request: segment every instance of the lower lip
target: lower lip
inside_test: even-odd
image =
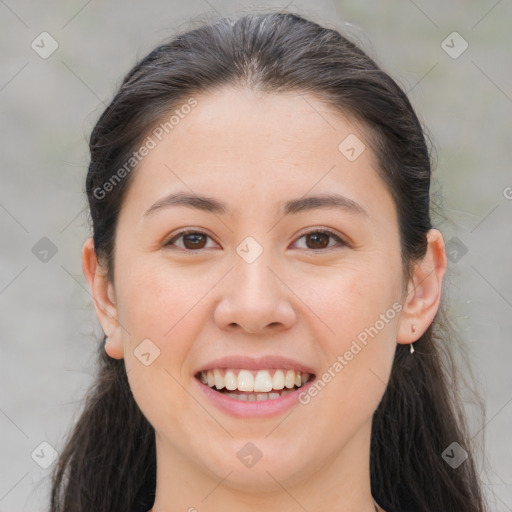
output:
[[[212,403],[222,411],[233,416],[242,418],[255,417],[268,417],[277,415],[286,411],[295,405],[300,404],[298,398],[300,394],[307,391],[316,378],[310,379],[307,383],[294,391],[278,398],[258,401],[242,401],[230,398],[226,396],[222,393],[214,390],[207,385],[201,382],[198,378],[194,378],[201,390]]]

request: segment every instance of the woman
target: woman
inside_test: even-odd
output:
[[[95,126],[90,140],[91,160],[86,183],[94,234],[84,243],[82,264],[106,338],[100,347],[100,373],[55,471],[51,506],[54,511],[304,510],[482,512],[484,505],[457,397],[450,356],[441,343],[450,343],[442,320],[442,284],[447,264],[442,236],[430,221],[431,161],[421,126],[404,92],[366,54],[338,33],[291,13],[249,15],[234,21],[224,19],[186,33],[155,49],[129,72],[116,95]]]

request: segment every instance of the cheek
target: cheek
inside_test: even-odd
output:
[[[161,343],[173,338],[175,333],[187,325],[186,318],[196,314],[196,308],[214,281],[212,275],[183,271],[179,268],[170,268],[168,263],[154,262],[150,257],[147,262],[135,262],[131,265],[127,265],[124,272],[119,273],[119,296],[122,300],[119,305],[119,316],[130,326],[129,330],[133,342],[142,336],[147,337],[153,337]]]
[[[334,347],[339,348],[339,344],[345,343],[356,337],[362,331],[378,322],[378,328],[388,334],[396,324],[397,319],[396,310],[392,306],[400,299],[401,281],[399,266],[394,262],[383,264],[386,260],[383,256],[375,258],[361,258],[360,262],[353,261],[338,267],[326,269],[323,275],[305,276],[302,280],[301,292],[306,298],[305,302],[317,316],[325,322],[329,328],[331,336],[323,336],[324,339],[331,339]],[[379,319],[388,312],[384,329]]]
[[[118,273],[120,305],[119,316],[127,332],[123,331],[125,351],[125,363],[132,393],[143,413],[157,431],[165,431],[171,423],[179,430],[183,418],[196,418],[199,423],[204,411],[198,410],[195,403],[184,390],[190,377],[186,363],[188,354],[204,328],[204,318],[207,305],[202,299],[215,281],[215,276],[195,277],[191,279],[191,275],[158,263],[144,264],[140,262],[126,267]]]
[[[396,346],[396,334],[401,306],[400,301],[400,264],[385,265],[376,259],[372,264],[347,266],[334,273],[320,286],[320,280],[314,289],[309,282],[311,310],[327,325],[320,325],[316,335],[322,354],[324,373],[318,377],[318,394],[322,394],[322,407],[326,407],[330,414],[352,414],[354,419],[358,418],[362,420],[375,410],[384,392],[391,368]]]
[[[182,386],[186,385],[190,375],[186,373],[188,367],[184,364],[195,340],[199,338],[205,322],[198,319],[206,314],[204,308],[206,303],[201,300],[212,285],[214,276],[191,278],[191,274],[174,269],[170,270],[168,265],[141,262],[126,265],[118,274],[119,318],[123,326],[124,357],[132,391],[137,402],[150,421],[158,423],[158,418],[175,418],[176,411],[184,411],[191,405],[187,401]]]

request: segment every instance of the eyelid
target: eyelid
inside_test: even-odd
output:
[[[324,233],[329,235],[336,240],[337,245],[321,249],[302,249],[309,252],[320,253],[343,247],[349,247],[352,245],[343,236],[336,231],[330,228],[320,226],[314,227],[306,228],[297,235],[296,234],[295,243],[306,235],[317,233]],[[189,253],[205,251],[205,248],[196,250],[184,249],[173,244],[170,242],[188,234],[200,234],[204,235],[219,245],[210,234],[209,234],[202,228],[186,227],[172,234],[168,241],[164,242],[163,246],[181,250]]]
[[[188,228],[183,228],[172,234],[170,238],[162,244],[165,247],[169,247],[191,253],[194,252],[199,252],[206,249],[193,250],[184,249],[173,244],[171,244],[172,241],[178,239],[182,236],[189,234],[201,234],[214,241],[217,245],[221,245],[215,241],[213,237],[202,228],[186,227]]]
[[[319,226],[317,227],[307,228],[298,235],[297,236],[296,241],[300,240],[300,239],[309,234],[318,233],[324,233],[329,235],[336,240],[338,245],[322,249],[304,249],[310,252],[315,252],[320,253],[341,247],[351,245],[343,236],[336,231],[330,228]]]

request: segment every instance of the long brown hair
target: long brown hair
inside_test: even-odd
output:
[[[406,276],[414,262],[426,255],[426,235],[431,226],[431,160],[425,133],[404,91],[367,54],[338,32],[291,13],[249,14],[236,20],[222,19],[182,34],[152,51],[129,71],[111,103],[102,114],[90,137],[90,163],[86,181],[95,248],[98,258],[106,263],[111,280],[114,276],[113,259],[117,218],[132,174],[127,172],[118,180],[120,170],[155,123],[193,95],[229,84],[275,93],[287,90],[313,94],[363,124],[379,163],[379,170],[394,198],[398,212],[402,259]],[[458,394],[456,368],[448,348],[453,338],[441,309],[433,323],[415,344],[416,352],[411,358],[408,346],[398,345],[387,390],[374,415],[371,442],[371,487],[374,498],[386,510],[423,512],[483,512],[484,503]],[[99,345],[98,376],[87,397],[83,411],[63,449],[52,479],[51,508],[52,512],[128,512],[137,504],[151,508],[155,494],[155,432],[139,409],[131,393],[123,361],[106,356],[102,341]],[[470,454],[458,468],[452,468],[442,456],[443,451],[455,441]],[[104,187],[109,181],[116,186]]]

